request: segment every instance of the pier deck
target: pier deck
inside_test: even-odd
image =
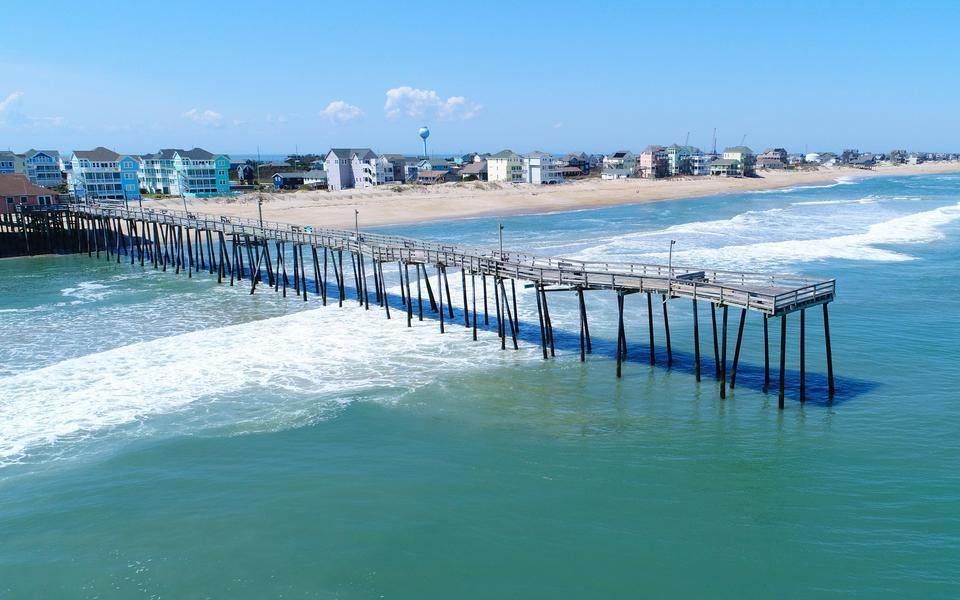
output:
[[[190,275],[206,270],[220,282],[249,281],[251,295],[262,282],[286,295],[291,283],[296,296],[308,301],[308,271],[314,292],[326,306],[332,283],[339,306],[345,302],[348,259],[358,302],[370,309],[369,277],[373,277],[375,301],[391,319],[383,265],[395,264],[408,326],[413,326],[415,288],[417,320],[423,321],[424,310],[421,283],[426,289],[430,310],[438,315],[441,334],[445,331],[445,312],[455,319],[447,271],[459,268],[463,285],[461,307],[465,325],[478,337],[477,278],[481,278],[483,321],[489,323],[487,279],[491,277],[497,332],[504,350],[509,336],[516,350],[519,325],[515,282],[535,287],[543,359],[556,355],[547,292],[572,292],[578,296],[581,362],[592,349],[584,292],[602,290],[615,292],[618,306],[616,373],[619,378],[628,348],[624,324],[624,298],[631,294],[645,294],[651,365],[656,361],[652,296],[660,295],[668,368],[673,362],[668,311],[669,300],[692,301],[696,380],[700,382],[701,366],[698,302],[710,303],[715,371],[721,398],[726,398],[728,309],[739,309],[740,315],[728,387],[734,389],[746,316],[750,311],[762,315],[764,347],[764,392],[770,387],[769,319],[780,319],[778,407],[784,408],[787,315],[799,311],[800,402],[805,401],[805,326],[807,309],[822,306],[829,397],[835,395],[827,304],[834,300],[836,280],[696,267],[619,262],[583,261],[424,240],[357,230],[317,228],[249,219],[174,211],[121,207],[112,203],[25,208],[14,215],[0,215],[0,254],[64,251],[106,254],[107,258],[128,256],[130,263],[149,261],[156,268]],[[436,295],[430,283],[428,266],[436,271]],[[468,275],[471,286],[472,308],[467,301]],[[336,282],[328,278],[331,267]],[[417,273],[412,281],[410,267]],[[287,275],[292,262],[292,279]]]

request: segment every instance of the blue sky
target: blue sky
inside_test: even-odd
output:
[[[431,151],[576,150],[598,152],[685,140],[709,149],[714,126],[721,146],[745,142],[753,147],[784,146],[794,151],[855,147],[883,151],[893,148],[960,151],[957,24],[960,20],[960,3],[852,2],[586,2],[364,3],[365,11],[352,2],[288,2],[273,10],[270,3],[170,1],[151,5],[107,0],[83,4],[56,1],[6,3],[0,12],[0,149],[37,147],[64,150],[105,145],[127,153],[196,145],[229,153],[321,151],[331,146],[371,146],[380,151],[417,152],[419,125],[431,126]]]

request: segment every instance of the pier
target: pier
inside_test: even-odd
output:
[[[652,365],[655,361],[654,298],[661,304],[667,367],[673,364],[668,305],[674,301],[690,301],[692,306],[696,380],[701,381],[700,309],[709,305],[714,369],[721,399],[735,388],[746,316],[751,312],[762,319],[764,346],[764,392],[771,388],[769,321],[780,324],[778,407],[784,409],[788,315],[798,313],[800,402],[806,402],[806,322],[808,309],[822,312],[829,398],[835,395],[828,307],[835,297],[835,279],[812,279],[793,275],[729,271],[698,267],[611,262],[588,262],[422,240],[355,230],[316,228],[247,219],[172,211],[122,207],[110,204],[73,204],[30,208],[0,216],[0,256],[61,252],[80,253],[192,276],[205,273],[223,284],[248,286],[250,295],[265,287],[307,301],[311,295],[325,305],[347,303],[347,282],[352,282],[356,302],[368,311],[372,302],[391,319],[384,267],[396,265],[404,317],[408,326],[423,320],[424,304],[438,317],[440,334],[453,325],[455,302],[461,303],[463,322],[477,340],[478,313],[486,325],[493,314],[502,349],[518,347],[517,284],[535,289],[541,353],[546,360],[556,355],[548,298],[551,293],[575,293],[579,312],[580,361],[592,350],[585,292],[616,294],[617,302],[616,377],[621,377],[628,348],[624,324],[625,297],[644,293]],[[732,362],[727,356],[730,308],[737,320]],[[461,277],[462,298],[451,298],[448,276]],[[372,275],[374,291],[367,289]]]

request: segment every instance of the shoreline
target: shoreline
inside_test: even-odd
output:
[[[811,186],[831,183],[843,178],[860,179],[875,177],[955,173],[960,171],[960,162],[941,162],[916,165],[884,166],[869,170],[849,168],[824,168],[808,171],[769,171],[756,178],[687,177],[674,179],[605,181],[594,178],[552,186],[487,182],[462,182],[430,186],[382,186],[365,190],[272,192],[263,192],[263,216],[265,220],[320,227],[354,228],[354,210],[359,211],[361,227],[384,227],[502,216],[535,215],[672,201],[718,195]],[[223,198],[187,199],[188,210],[216,215],[257,218],[257,193],[248,193],[237,197]],[[143,199],[144,207],[184,210],[181,198]]]

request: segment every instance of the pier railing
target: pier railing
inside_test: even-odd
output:
[[[344,229],[318,228],[254,219],[157,209],[125,208],[111,205],[71,205],[71,211],[103,217],[174,225],[201,230],[215,231],[243,239],[268,240],[340,250],[371,256],[382,262],[401,262],[462,268],[474,273],[529,281],[556,288],[611,289],[622,293],[649,292],[672,298],[699,299],[723,305],[749,309],[773,316],[832,301],[835,294],[835,279],[820,280],[789,274],[748,272],[695,267],[608,261],[583,261],[566,258],[541,256],[520,252],[494,250],[379,233]]]

